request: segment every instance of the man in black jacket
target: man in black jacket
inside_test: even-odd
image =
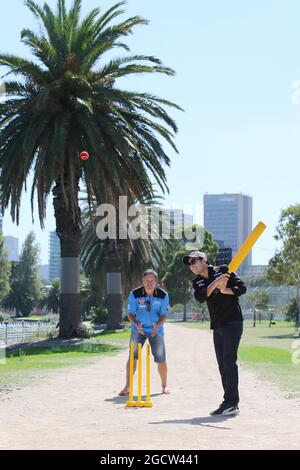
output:
[[[243,330],[243,317],[238,297],[246,292],[246,286],[236,273],[228,274],[228,270],[227,266],[222,266],[216,267],[209,265],[205,253],[198,251],[194,251],[183,257],[183,263],[188,266],[196,276],[193,282],[193,290],[195,299],[201,303],[207,302],[211,321],[211,328],[213,332],[214,346],[222,381],[224,392],[223,402],[211,415],[216,416],[223,415],[223,416],[239,414],[238,370],[237,361],[237,354],[239,345]]]

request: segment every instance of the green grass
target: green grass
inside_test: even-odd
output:
[[[7,352],[6,365],[0,365],[0,384],[26,382],[29,376],[33,377],[44,371],[48,371],[59,368],[74,366],[82,366],[95,362],[98,357],[108,354],[113,354],[119,351],[128,344],[130,333],[130,328],[125,329],[127,330],[114,332],[110,331],[105,331],[95,335],[89,340],[77,343],[70,343],[58,345],[55,342],[52,346],[48,341],[46,346],[31,345],[14,349]]]
[[[0,365],[0,385],[24,385],[33,379],[36,380],[45,372],[65,367],[76,367],[94,363],[98,358],[108,354],[113,354],[119,351],[120,347],[111,344],[87,341],[79,344],[56,346],[37,347],[33,346],[20,349],[16,349],[7,353],[6,364]]]
[[[210,329],[210,325],[209,322],[205,321],[206,322],[194,322],[188,321],[190,322],[185,322],[173,320],[168,320],[168,322],[175,323],[179,325],[183,326],[187,328],[192,328],[208,330]]]
[[[21,320],[28,321],[42,321],[46,318],[45,317],[39,316],[29,316],[31,317],[24,318]]]
[[[266,347],[258,346],[241,346],[239,352],[239,361],[245,366],[255,370],[260,378],[276,383],[284,392],[288,392],[288,396],[298,398],[300,397],[300,364],[294,364],[292,361],[292,354],[293,350],[289,351],[281,348]]]
[[[278,322],[270,327],[268,322],[262,322],[261,324],[257,324],[255,328],[252,326],[252,322],[247,321],[244,325],[244,332],[242,340],[242,344],[253,346],[265,346],[278,348],[283,349],[291,350],[291,346],[294,340],[293,334],[295,330],[293,324],[286,321]]]
[[[114,332],[110,331],[104,331],[99,334],[93,335],[93,340],[99,340],[111,343],[126,343],[129,341],[130,335],[130,328],[127,328],[123,331],[118,331]]]
[[[241,346],[239,353],[240,360],[250,363],[262,363],[269,364],[267,363],[276,364],[289,364],[291,361],[291,353],[285,349],[262,347],[264,346]]]
[[[99,357],[114,354],[126,347],[130,336],[130,328],[125,329],[127,330],[114,332],[110,331],[106,331],[94,335],[91,339],[82,341],[75,343],[70,342],[57,345],[56,341],[52,344],[47,341],[44,345],[32,345],[20,347],[7,352],[6,364],[0,366],[0,389],[13,388],[30,384],[36,383],[42,378],[58,369],[69,367],[82,367],[96,362]]]
[[[283,391],[288,393],[292,397],[300,397],[300,365],[294,364],[292,360],[292,355],[295,350],[293,346],[298,344],[297,338],[293,337],[294,331],[294,327],[293,323],[283,321],[279,321],[270,327],[268,322],[257,323],[254,329],[251,322],[245,322],[244,333],[239,351],[239,360],[245,366],[255,370],[260,378],[276,383]]]
[[[283,391],[288,392],[289,396],[300,397],[300,364],[294,364],[292,360],[292,355],[294,351],[300,347],[300,339],[293,337],[294,329],[294,324],[284,321],[278,321],[269,328],[269,321],[262,321],[262,323],[257,323],[255,328],[252,321],[244,321],[244,331],[239,351],[239,361],[245,366],[256,371],[260,378],[271,381],[277,384]],[[209,322],[204,323],[177,323],[189,328],[209,329]]]
[[[32,321],[34,322],[38,321],[43,322],[47,321],[50,316],[53,320],[54,321],[58,320],[58,318],[59,316],[55,314],[48,314],[50,315],[45,315],[41,316],[37,315],[33,315],[28,317],[16,318],[15,317],[11,319],[12,321],[23,322],[28,322]]]

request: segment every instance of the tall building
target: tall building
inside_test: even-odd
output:
[[[244,270],[244,275],[246,275],[250,277],[255,277],[259,278],[262,277],[266,277],[268,268],[268,265],[253,265]]]
[[[232,259],[232,249],[230,248],[220,248],[219,251],[216,256],[216,264],[217,266],[224,265],[228,265]]]
[[[19,238],[18,238],[11,236],[5,236],[4,239],[4,245],[8,253],[8,259],[11,261],[18,262],[19,260]]]
[[[212,235],[214,240],[218,242],[220,248],[231,248],[233,257],[248,236],[252,229],[252,197],[241,194],[204,194],[204,226]],[[242,271],[252,265],[252,254],[250,253],[242,265]]]
[[[43,281],[49,282],[49,265],[39,265],[40,276]]]
[[[61,278],[61,257],[60,242],[58,237],[55,231],[53,231],[49,233],[49,281],[52,282],[52,280]]]
[[[181,228],[189,227],[193,226],[193,216],[189,214],[184,213],[183,209],[171,209],[159,206],[152,206],[148,211],[148,215],[151,226],[150,234],[156,239],[163,238],[170,238],[171,231]]]
[[[189,227],[193,226],[193,216],[185,213],[182,209],[166,209],[165,212],[169,214],[170,218],[170,219],[174,224],[174,228]]]

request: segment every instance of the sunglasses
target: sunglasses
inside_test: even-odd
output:
[[[148,299],[148,301],[146,301],[146,306],[147,312],[150,312],[151,310],[151,303]]]
[[[193,265],[198,261],[204,259],[202,258],[193,258],[188,264],[189,266]]]

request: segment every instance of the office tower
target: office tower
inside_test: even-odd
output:
[[[61,258],[60,241],[56,233],[56,231],[53,231],[49,233],[49,281],[52,282],[52,280],[61,278]]]
[[[170,216],[170,220],[174,222],[174,228],[189,227],[193,226],[193,216],[185,213],[182,209],[170,209],[172,210],[167,209],[166,211],[169,215]]]
[[[7,251],[8,255],[8,259],[11,261],[18,262],[19,260],[19,238],[18,238],[11,236],[5,236],[4,239],[4,245]]]
[[[43,281],[49,282],[49,265],[39,265],[39,268],[40,276]]]
[[[219,245],[221,249],[228,248],[232,250],[233,257],[239,248],[248,236],[252,229],[252,198],[242,194],[204,194],[204,227],[212,234],[213,238]],[[244,262],[241,268],[242,270],[252,265],[252,254],[250,253]]]

